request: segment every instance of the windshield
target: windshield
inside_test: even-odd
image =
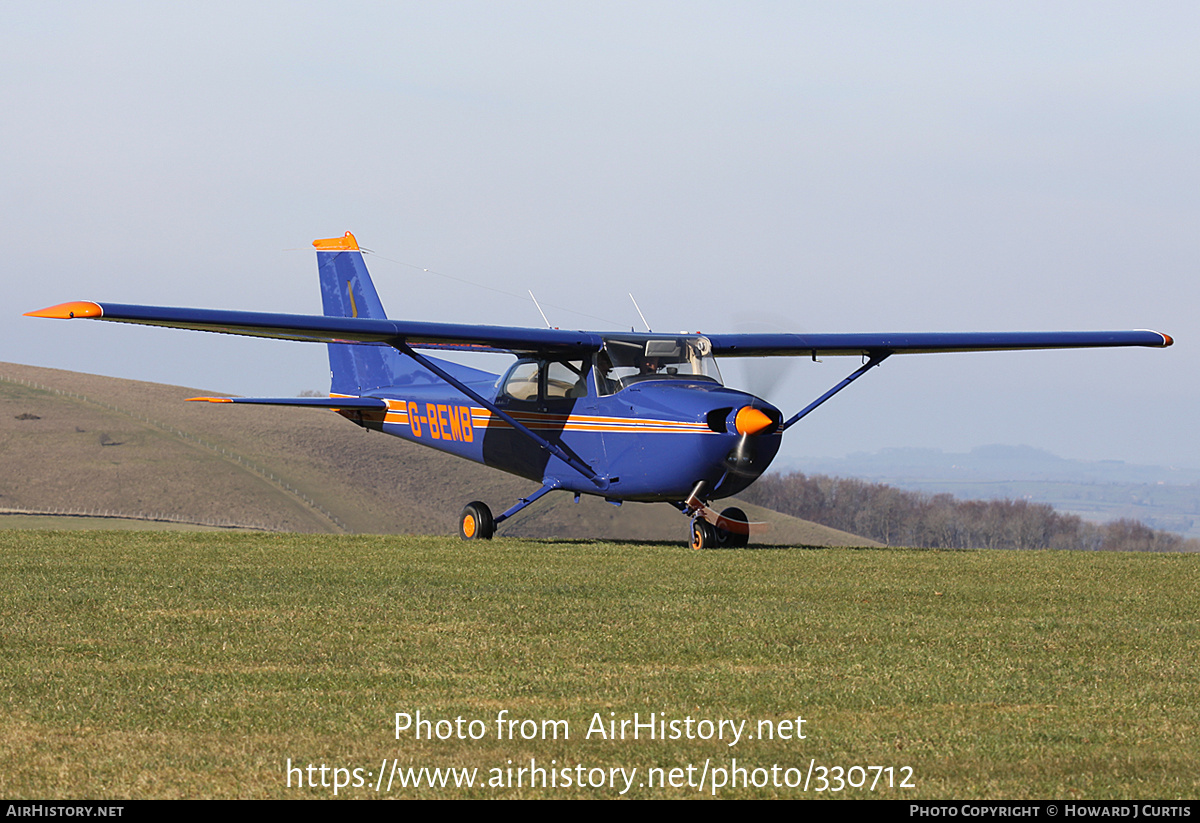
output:
[[[672,379],[701,380],[721,384],[721,377],[708,340],[703,337],[658,337],[632,336],[628,338],[606,336],[603,349],[596,356],[596,374],[598,391],[602,395],[609,395],[639,381]]]

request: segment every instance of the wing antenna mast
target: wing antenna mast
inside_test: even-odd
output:
[[[632,293],[628,294],[635,307],[640,318],[648,333],[653,332],[646,320],[637,302]]]
[[[547,328],[553,328],[551,324],[531,290],[527,290],[530,296],[546,324]]]

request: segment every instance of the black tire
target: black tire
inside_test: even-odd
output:
[[[691,546],[693,550],[701,550],[714,548],[718,545],[717,532],[714,526],[702,519],[698,518],[692,521],[692,535]]]
[[[467,505],[463,510],[459,519],[459,533],[461,538],[465,540],[487,540],[492,538],[495,532],[495,524],[491,511],[487,505],[478,500]]]
[[[745,548],[749,542],[749,534],[727,531],[718,527],[716,530],[718,543],[729,548]],[[721,517],[745,523],[748,519],[744,511],[736,507],[728,507],[721,512]]]

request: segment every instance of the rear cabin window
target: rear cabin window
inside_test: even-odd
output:
[[[572,360],[523,360],[513,365],[503,379],[501,394],[514,400],[530,402],[576,399],[587,396],[586,365],[584,359]]]
[[[503,394],[513,399],[523,401],[534,401],[538,400],[539,384],[539,364],[535,361],[520,361],[510,369],[505,378],[502,390]]]

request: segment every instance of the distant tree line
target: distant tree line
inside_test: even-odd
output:
[[[889,546],[965,549],[1064,549],[1094,551],[1200,551],[1200,541],[1151,528],[1137,520],[1123,519],[1100,525],[1087,522],[1078,516],[1056,512],[1051,505],[1019,500],[962,501],[949,494],[934,495],[902,490],[883,484],[795,472],[764,476],[739,496],[748,502],[868,538]]]

